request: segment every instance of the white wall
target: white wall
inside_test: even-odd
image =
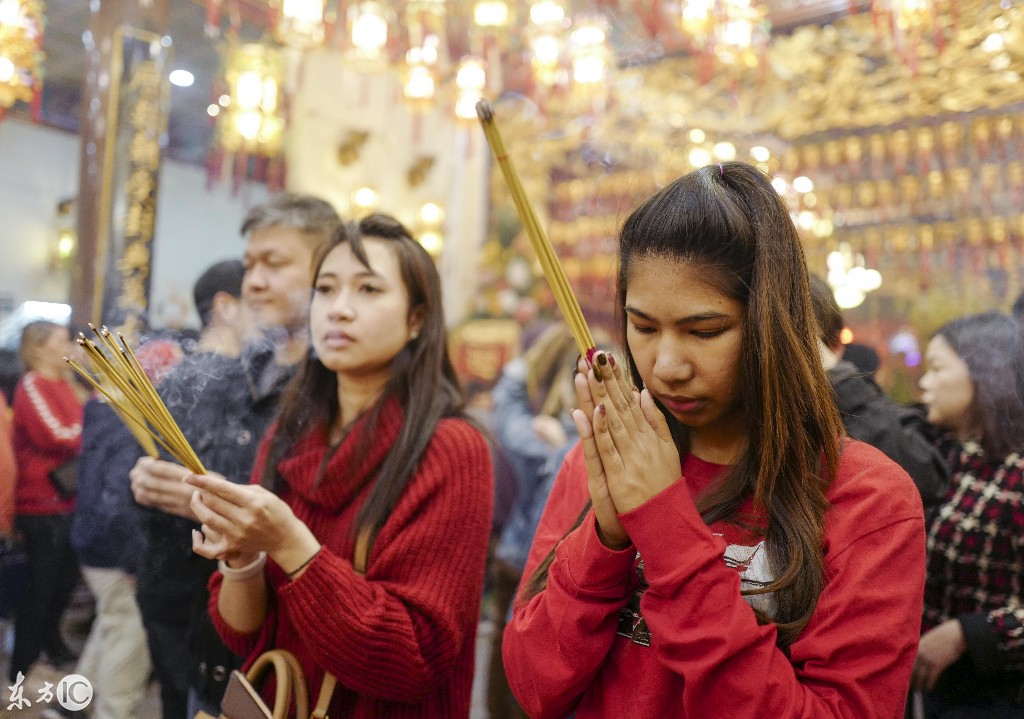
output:
[[[393,74],[360,75],[345,67],[341,54],[329,50],[305,54],[298,84],[292,100],[287,148],[289,190],[317,194],[332,202],[345,219],[351,218],[351,193],[361,186],[371,186],[380,194],[380,210],[396,217],[418,235],[418,209],[428,200],[441,204],[446,212],[443,250],[438,264],[443,286],[446,319],[451,326],[465,317],[478,285],[477,261],[486,234],[487,170],[490,154],[478,122],[459,122],[454,118],[450,96],[431,109],[417,115],[403,99],[403,87]],[[353,129],[371,133],[355,162],[343,166],[338,157],[338,147]],[[415,187],[409,183],[408,172],[417,156],[432,156],[435,162],[424,183]]]
[[[12,295],[15,306],[26,300],[66,302],[68,294],[66,273],[54,272],[49,265],[56,238],[56,207],[59,200],[76,195],[78,182],[79,144],[77,136],[12,120],[4,120],[0,126],[0,251],[0,292]]]
[[[79,136],[11,119],[0,122],[0,294],[9,293],[15,306],[27,300],[68,301],[68,274],[51,266],[57,230],[56,206],[60,200],[77,195],[79,155]],[[244,183],[237,195],[232,194],[230,181],[217,183],[208,189],[205,169],[165,160],[161,169],[154,248],[151,308],[151,322],[154,327],[197,325],[189,293],[194,280],[210,263],[241,255],[244,246],[237,232],[247,208],[266,199],[265,185]]]

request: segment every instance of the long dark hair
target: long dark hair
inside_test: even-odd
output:
[[[644,203],[627,218],[620,233],[617,290],[620,330],[634,384],[641,386],[642,380],[625,338],[625,298],[633,259],[661,259],[688,263],[706,270],[708,281],[745,306],[741,344],[740,377],[741,410],[748,432],[747,442],[736,465],[713,491],[699,498],[698,506],[707,525],[721,520],[742,523],[737,511],[748,498],[767,515],[765,542],[769,561],[778,578],[764,589],[746,590],[744,594],[774,593],[778,610],[772,618],[758,612],[759,620],[777,625],[779,645],[789,646],[809,622],[824,585],[823,532],[827,507],[826,493],[837,468],[843,429],[817,348],[818,331],[811,307],[805,260],[798,235],[784,203],[763,173],[746,163],[733,162],[706,167],[683,176]],[[681,454],[686,455],[689,445],[687,428],[661,407]],[[534,594],[545,585],[550,556],[530,579],[524,596]]]
[[[969,411],[980,429],[980,443],[985,454],[992,459],[1000,459],[1012,452],[1024,450],[1024,406],[1021,395],[1024,373],[1020,327],[1012,318],[996,312],[986,312],[956,319],[943,326],[934,335],[942,337],[967,366],[974,391]]]
[[[359,221],[338,228],[316,259],[316,278],[327,255],[341,244],[348,243],[357,259],[366,267],[370,267],[362,238],[384,240],[397,259],[402,279],[408,293],[410,315],[417,312],[423,321],[418,336],[408,342],[392,361],[390,377],[379,399],[368,412],[365,426],[372,430],[361,433],[354,466],[361,466],[382,410],[392,398],[397,399],[404,415],[403,424],[395,441],[382,463],[368,497],[357,515],[353,534],[369,532],[369,547],[413,475],[440,419],[463,414],[464,398],[448,352],[448,338],[443,312],[440,279],[432,259],[401,223],[385,214],[373,214]],[[331,426],[339,416],[337,377],[309,352],[284,394],[278,423],[261,479],[263,486],[276,490],[281,482],[277,466],[299,439],[314,428]]]

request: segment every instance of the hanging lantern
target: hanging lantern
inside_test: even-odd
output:
[[[409,48],[405,56],[404,81],[404,97],[415,105],[427,105],[434,100],[439,73],[447,64],[445,33],[446,10],[443,0],[414,0],[406,5],[406,27],[409,38]]]
[[[324,0],[281,0],[280,11],[274,30],[274,37],[283,45],[297,49],[303,50],[319,46],[323,43],[325,34],[324,8],[325,4]]]
[[[732,65],[752,67],[758,65],[760,52],[767,44],[769,35],[765,8],[754,0],[726,0],[722,5],[722,16],[716,27],[715,54],[721,61]]]
[[[484,28],[503,28],[508,26],[509,22],[509,9],[507,4],[502,0],[479,0],[474,7],[474,22],[477,27]]]
[[[473,29],[470,35],[470,53],[484,59],[489,70],[486,74],[487,88],[492,94],[497,94],[501,91],[503,83],[502,70],[502,54],[507,47],[508,29],[511,23],[509,4],[502,0],[477,0],[473,7]]]
[[[702,52],[709,48],[714,34],[715,23],[714,18],[714,10],[715,4],[714,0],[683,0],[681,10],[681,29],[690,42],[695,51]]]
[[[553,0],[542,0],[530,6],[530,28],[528,32],[528,44],[530,51],[531,68],[535,82],[542,87],[549,87],[558,84],[561,78],[561,68],[563,53],[562,31],[565,20],[565,12],[563,7]]]
[[[282,89],[285,73],[284,60],[279,50],[257,43],[230,46],[225,61],[225,78],[228,89],[218,116],[217,131],[218,143],[227,152],[274,157],[281,152],[285,124],[282,103]]]
[[[571,33],[570,40],[573,74],[573,80],[577,87],[590,87],[603,86],[606,80],[610,53],[606,44],[606,22],[600,15],[590,17],[580,17],[577,21],[576,29]]]
[[[456,75],[456,85],[458,89],[455,110],[456,117],[465,120],[473,121],[477,120],[476,105],[483,96],[483,90],[486,84],[486,75],[485,64],[482,58],[473,56],[466,56],[460,62]]]
[[[43,55],[41,50],[43,7],[41,0],[0,0],[0,110],[11,107],[16,101],[37,102],[41,91],[40,71]]]
[[[709,59],[714,58],[727,65],[742,67],[753,67],[757,65],[770,40],[767,12],[762,2],[758,0],[682,0],[680,8],[680,27],[694,51]],[[711,78],[711,68],[708,63],[703,63],[699,70],[703,82]]]
[[[439,257],[443,249],[444,241],[443,227],[445,214],[442,206],[435,202],[426,202],[421,207],[418,213],[418,241],[431,256],[435,258]]]
[[[916,73],[919,45],[926,36],[933,33],[937,49],[942,51],[945,40],[942,29],[937,21],[937,10],[934,0],[875,0],[872,5],[872,10],[877,26],[887,25],[894,53]]]
[[[387,61],[386,50],[389,38],[390,14],[384,6],[371,0],[354,4],[350,6],[347,14],[350,48],[347,54],[348,58],[356,68],[365,71],[375,71],[385,68]]]
[[[424,48],[411,48],[406,55],[406,77],[403,90],[405,98],[413,103],[428,104],[434,99],[436,90],[436,81],[434,73],[434,63],[429,63],[424,60]]]

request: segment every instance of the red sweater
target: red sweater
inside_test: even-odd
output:
[[[902,717],[912,663],[918,644],[924,574],[923,509],[916,489],[904,471],[871,446],[850,441],[842,453],[837,479],[830,489],[824,541],[827,582],[810,623],[785,655],[777,646],[773,625],[757,625],[753,609],[739,592],[772,578],[759,538],[729,523],[703,524],[693,498],[728,468],[686,457],[681,480],[620,519],[635,545],[621,551],[607,550],[597,537],[593,512],[558,547],[545,590],[517,609],[504,635],[504,662],[513,692],[531,717],[617,717],[848,718],[865,719]],[[541,521],[524,574],[527,578],[573,523],[589,496],[582,455],[578,448],[566,459]],[[771,608],[771,594],[753,600]]]
[[[83,407],[69,382],[63,379],[50,379],[29,371],[19,382],[15,390],[13,406],[13,445],[18,469],[16,493],[16,514],[21,515],[58,515],[74,512],[75,498],[62,499],[47,475],[56,467],[80,454]]]
[[[328,461],[325,477],[318,486],[313,484],[328,447],[322,430],[304,438],[278,467],[287,485],[280,495],[325,547],[296,581],[290,583],[280,568],[270,562],[266,573],[271,590],[269,613],[258,633],[244,636],[228,628],[216,608],[223,576],[216,571],[211,578],[210,610],[217,629],[232,650],[251,661],[269,647],[291,649],[302,663],[315,704],[325,667],[339,679],[330,709],[330,717],[433,717],[446,719],[469,716],[475,655],[475,636],[479,617],[491,513],[493,479],[488,445],[482,434],[460,419],[441,420],[416,471],[373,545],[365,577],[353,571],[353,522],[369,491],[369,480],[393,442],[402,421],[399,411],[389,412],[375,432],[369,458],[360,471],[352,471],[360,424]],[[265,437],[252,477],[260,477],[273,429]]]

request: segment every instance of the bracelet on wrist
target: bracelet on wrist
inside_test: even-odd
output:
[[[261,573],[267,561],[267,555],[265,551],[261,551],[253,561],[243,567],[237,568],[230,567],[225,561],[220,560],[218,564],[219,569],[225,579],[236,580],[243,580],[257,575]]]
[[[292,570],[287,572],[287,576],[291,579],[297,574],[304,569],[317,557],[323,547],[321,546],[306,560],[298,567]]]

